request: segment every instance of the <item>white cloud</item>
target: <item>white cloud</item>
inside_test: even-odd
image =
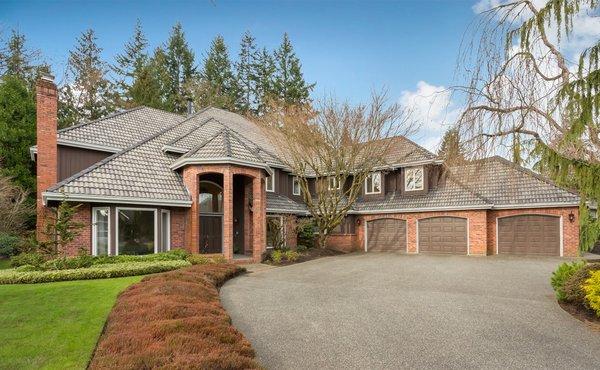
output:
[[[452,96],[450,91],[444,86],[436,86],[423,81],[419,81],[416,86],[416,90],[408,90],[402,91],[399,100],[399,104],[406,108],[411,110],[412,117],[419,124],[419,128],[413,139],[419,144],[432,151],[436,151],[440,141],[445,131],[454,123],[460,112],[459,108],[452,102]]]

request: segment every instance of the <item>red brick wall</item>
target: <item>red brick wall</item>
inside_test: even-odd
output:
[[[327,239],[327,245],[329,248],[345,252],[350,252],[352,251],[361,250],[361,247],[358,242],[357,235],[353,234],[331,234]]]
[[[66,256],[75,256],[79,254],[80,250],[82,250],[89,254],[92,254],[92,223],[91,206],[87,202],[79,205],[76,213],[73,218],[73,221],[83,224],[83,228],[78,230],[79,234],[72,242],[68,244],[64,253]]]
[[[496,218],[508,216],[532,214],[541,214],[557,216],[562,216],[563,233],[563,256],[568,257],[574,257],[579,256],[579,207],[568,207],[564,208],[547,208],[525,209],[495,210],[488,211],[488,232],[487,236],[488,240],[488,254],[496,254]],[[572,224],[569,220],[569,213],[573,213],[575,219]]]
[[[185,221],[188,210],[186,209],[171,209],[171,244],[171,249],[180,248],[182,249],[185,248]]]

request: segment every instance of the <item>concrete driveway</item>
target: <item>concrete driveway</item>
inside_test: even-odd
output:
[[[407,255],[378,253],[330,257],[286,267],[268,269],[239,277],[227,283],[221,290],[222,302],[232,317],[234,325],[244,333],[254,346],[261,364],[269,369],[368,368],[598,368],[600,361],[600,335],[558,307],[549,284],[549,275],[562,260],[555,258],[526,258]]]

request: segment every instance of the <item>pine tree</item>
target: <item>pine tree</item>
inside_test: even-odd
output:
[[[49,72],[49,67],[42,62],[39,62],[40,54],[38,50],[29,49],[26,44],[26,37],[18,31],[12,30],[11,36],[4,47],[0,50],[0,75],[5,76],[7,75],[14,76],[28,83],[30,89],[41,72]]]
[[[316,84],[307,84],[303,76],[301,69],[301,64],[293,49],[293,47],[286,32],[285,32],[281,45],[275,52],[275,58],[276,70],[274,82],[274,88],[277,98],[285,105],[298,105],[305,104],[310,102],[310,93]]]
[[[200,78],[200,83],[196,90],[196,95],[197,105],[201,107],[212,106],[235,111],[240,97],[240,91],[232,69],[226,45],[222,36],[218,35],[212,42],[210,49],[206,56]]]
[[[189,47],[184,34],[181,24],[177,23],[173,28],[166,47],[166,60],[170,81],[166,108],[171,111],[178,113],[185,113],[187,109],[187,105],[188,93],[186,89],[193,81],[197,75],[195,64],[195,57],[193,52]]]
[[[114,72],[118,75],[116,84],[118,89],[119,97],[119,105],[123,107],[128,108],[134,106],[141,104],[134,99],[132,89],[137,84],[139,95],[139,85],[138,80],[144,72],[146,79],[148,76],[148,57],[146,49],[148,43],[143,31],[140,20],[138,20],[135,27],[133,37],[125,44],[124,53],[115,56],[116,64],[111,67]]]
[[[257,102],[257,85],[258,81],[257,70],[257,61],[258,55],[254,37],[247,31],[244,35],[241,41],[239,56],[238,61],[236,64],[237,81],[240,91],[239,110],[244,113],[247,112],[254,107],[255,109]]]
[[[460,138],[459,131],[453,128],[446,131],[442,139],[440,147],[438,151],[438,156],[446,161],[451,162],[455,161],[457,162],[465,160],[464,150],[460,142]]]
[[[276,69],[274,60],[271,54],[264,48],[258,53],[256,67],[256,76],[257,80],[256,85],[256,94],[255,101],[257,114],[264,114],[268,108],[271,100],[275,99],[274,77]]]
[[[167,66],[167,57],[163,49],[159,47],[155,51],[153,56],[149,59],[147,64],[140,70],[136,79],[130,89],[132,101],[139,105],[142,105],[159,109],[169,110],[167,103],[170,90],[170,75]]]
[[[69,123],[81,120],[93,120],[104,116],[115,110],[115,95],[113,86],[107,78],[108,66],[101,58],[102,49],[97,44],[97,38],[93,29],[84,32],[77,40],[77,44],[74,50],[70,52],[67,72],[68,78],[71,82],[69,87],[63,86],[61,91],[65,96],[72,95],[73,100],[63,99],[63,106],[70,105],[67,110],[77,112],[75,121]],[[61,122],[63,126],[67,123],[64,116],[60,116]]]

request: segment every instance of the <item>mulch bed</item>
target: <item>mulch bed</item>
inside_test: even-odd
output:
[[[229,264],[199,265],[146,277],[139,283],[131,286],[121,294],[109,316],[89,366],[90,369],[151,369],[155,368],[186,369],[256,369],[260,367],[254,359],[255,353],[247,339],[231,325],[231,319],[220,303],[218,287],[231,278],[246,270],[238,266]]]
[[[326,248],[313,247],[301,252],[299,252],[300,256],[297,260],[292,262],[288,261],[283,261],[279,264],[275,266],[285,266],[317,259],[322,257],[335,256],[345,254],[344,252],[334,250]]]
[[[588,325],[595,330],[600,331],[600,318],[592,311],[580,305],[572,303],[558,301],[561,308],[572,315],[572,316]]]

